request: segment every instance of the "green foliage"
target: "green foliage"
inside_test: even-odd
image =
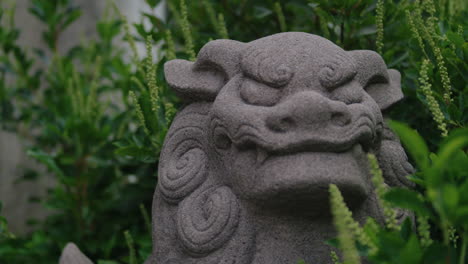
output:
[[[8,224],[5,218],[0,215],[0,239],[3,238],[14,238],[14,235],[8,231]],[[2,210],[2,204],[0,200],[0,214]]]
[[[413,88],[416,92],[416,97],[423,103],[426,113],[430,112],[435,123],[431,129],[413,117],[403,119],[418,128],[418,132],[399,122],[390,122],[390,126],[399,136],[406,149],[419,170],[408,178],[418,185],[414,190],[393,188],[383,192],[379,186],[380,181],[374,181],[377,193],[387,205],[382,206],[385,213],[389,206],[406,210],[414,214],[416,220],[413,225],[408,218],[394,229],[394,224],[383,226],[365,224],[362,228],[369,236],[374,250],[360,250],[361,256],[365,256],[373,263],[466,263],[466,256],[468,235],[467,200],[466,194],[468,183],[468,131],[466,127],[466,110],[468,89],[466,78],[468,72],[465,34],[462,28],[467,26],[460,19],[467,10],[452,11],[450,21],[444,13],[444,8],[436,9],[437,4],[432,1],[416,1],[410,4],[406,2],[400,3],[406,6],[406,17],[408,32],[414,39],[414,43],[409,42],[407,53],[410,68],[406,70],[407,76],[402,82],[412,90],[405,89],[408,100],[412,100]],[[370,157],[371,171],[374,177],[380,174],[374,158]],[[402,117],[401,110],[410,111],[411,107],[400,105],[392,115]],[[434,133],[435,129],[439,130],[439,136]]]
[[[352,217],[351,211],[348,209],[340,192],[337,186],[331,183],[329,190],[330,194],[330,202],[332,214],[333,214],[334,224],[338,233],[338,239],[343,255],[344,263],[355,264],[360,263],[360,258],[357,250],[356,243],[356,239],[353,233],[353,227],[356,223]]]
[[[180,6],[182,19],[181,26],[185,42],[185,50],[188,55],[189,55],[189,59],[193,61],[195,60],[196,56],[194,49],[193,39],[191,29],[191,25],[189,21],[188,20],[188,15],[187,6],[185,2],[185,0],[181,0],[180,2]]]
[[[39,0],[32,0],[31,2],[30,13],[34,15],[41,21],[43,21],[47,28],[43,33],[43,39],[50,49],[56,52],[58,47],[57,45],[60,34],[71,24],[78,19],[81,15],[81,10],[76,6],[72,5],[71,0],[53,0],[49,1]]]
[[[124,233],[128,248],[129,248],[129,253],[130,251],[129,258],[129,264],[135,264],[137,263],[136,258],[136,252],[134,242],[132,237],[129,231],[125,231]]]
[[[382,199],[387,193],[387,187],[384,181],[383,174],[378,164],[377,158],[372,154],[368,154],[368,158],[370,167],[370,171],[372,175],[372,181],[374,185],[376,194],[377,194],[377,199],[380,207],[382,208],[386,226],[388,229],[399,230],[400,227],[397,224],[397,222],[395,210],[392,209],[386,200]]]
[[[57,46],[59,37],[82,13],[70,0],[31,0],[29,10],[44,26],[43,39],[49,48],[32,53],[17,44],[19,33],[13,22],[13,7],[0,10],[0,123],[3,129],[15,131],[29,140],[28,155],[42,163],[58,182],[39,203],[54,211],[45,221],[36,224],[36,231],[26,236],[14,236],[6,230],[6,220],[0,217],[0,263],[55,263],[65,242],[74,241],[89,256],[99,264],[142,263],[151,251],[150,222],[146,208],[151,208],[151,200],[157,177],[158,156],[167,131],[180,103],[167,87],[163,77],[163,63],[176,58],[194,60],[197,51],[209,40],[228,37],[241,41],[249,41],[286,30],[307,32],[324,36],[346,49],[376,49],[390,66],[402,72],[402,86],[406,99],[391,110],[390,117],[409,123],[414,130],[400,123],[392,123],[392,127],[399,135],[419,171],[409,178],[419,186],[414,190],[392,189],[382,192],[382,199],[387,204],[412,211],[416,214],[416,228],[407,220],[395,228],[381,227],[370,218],[363,227],[349,219],[347,226],[360,252],[374,263],[464,263],[466,258],[468,211],[467,155],[468,87],[467,5],[462,1],[395,1],[365,0],[359,1],[291,0],[287,1],[265,0],[188,1],[167,0],[168,16],[165,21],[148,12],[141,14],[141,23],[130,25],[117,9],[109,6],[103,18],[96,24],[97,39],[89,39],[65,52],[59,52]],[[113,44],[117,41],[126,41],[130,50],[130,60],[125,60],[125,52]],[[40,172],[26,173],[21,180],[32,180],[43,176]],[[137,42],[147,44],[146,56],[137,53]],[[152,10],[159,4],[160,0],[144,0]],[[162,44],[162,48],[154,52],[153,44]],[[132,26],[138,34],[132,35]],[[339,262],[335,253],[334,262]]]
[[[384,35],[384,24],[383,26],[384,20],[384,10],[385,12],[384,5],[384,0],[378,0],[376,6],[376,19],[377,35],[376,40],[377,52],[381,54],[384,46],[384,41],[383,43]]]
[[[421,66],[420,77],[419,79],[422,92],[424,95],[427,102],[428,107],[431,112],[433,116],[434,121],[437,123],[438,127],[441,132],[441,136],[446,137],[448,133],[446,121],[444,116],[441,110],[438,102],[433,95],[432,89],[432,85],[428,82],[429,77],[428,76],[429,64],[429,60],[424,59]]]
[[[280,26],[280,30],[284,32],[285,31],[287,31],[287,27],[283,11],[280,3],[278,2],[276,2],[274,6],[275,11],[277,15]]]
[[[53,210],[51,215],[36,227],[40,230],[25,237],[0,237],[0,263],[55,263],[66,241],[74,241],[92,258],[113,259],[123,263],[128,255],[123,230],[128,229],[139,242],[139,258],[144,259],[150,250],[150,238],[143,218],[140,214],[138,204],[151,205],[151,196],[156,180],[155,176],[157,151],[145,149],[142,131],[135,129],[135,121],[128,97],[129,91],[137,89],[130,80],[133,76],[145,83],[143,75],[137,72],[137,68],[124,60],[123,50],[115,47],[113,43],[121,32],[123,21],[109,10],[109,15],[97,23],[98,39],[87,40],[64,53],[58,53],[56,39],[81,13],[68,1],[31,1],[31,11],[46,27],[43,37],[49,49],[37,52],[45,69],[35,73],[31,71],[37,57],[25,52],[16,44],[17,32],[13,25],[1,27],[0,52],[2,120],[1,124],[4,129],[21,132],[22,136],[29,138],[31,147],[27,150],[28,155],[44,165],[56,180],[56,184],[40,203]],[[138,144],[142,147],[131,157],[117,146],[125,147],[126,142],[132,142],[132,147]],[[15,37],[2,38],[11,35]],[[158,142],[162,142],[163,135]]]
[[[410,152],[415,160],[424,154],[429,161],[422,169],[413,176],[418,184],[419,191],[395,188],[385,192],[384,199],[395,207],[407,209],[414,213],[417,219],[417,228],[415,229],[408,218],[397,229],[390,226],[378,226],[366,224],[363,228],[365,233],[369,234],[373,250],[358,251],[375,263],[466,263],[466,254],[468,234],[468,197],[466,193],[468,184],[468,157],[466,150],[468,143],[468,129],[454,130],[442,143],[437,153],[421,153],[417,151]],[[421,137],[402,123],[392,123],[392,127],[400,136],[404,145],[410,148],[414,148],[413,140],[416,140],[425,144]],[[344,219],[344,216],[333,211],[334,217]],[[336,195],[331,192],[331,199],[332,205]],[[438,239],[434,233],[441,233],[442,237]],[[432,235],[428,220],[432,223]],[[337,228],[341,235],[342,231],[337,224]],[[461,242],[453,238],[460,237]],[[363,246],[370,249],[368,244]],[[341,211],[347,209],[341,207]],[[353,233],[348,230],[347,234]]]
[[[385,200],[397,207],[407,209],[414,213],[417,219],[417,226],[416,230],[408,219],[401,224],[398,230],[387,227],[380,227],[373,231],[372,241],[378,250],[366,255],[374,263],[427,263],[430,259],[430,263],[466,263],[466,247],[468,220],[468,199],[466,194],[468,183],[468,157],[466,150],[468,143],[468,129],[454,130],[442,143],[437,153],[425,154],[429,161],[427,165],[413,176],[418,184],[418,191],[397,188],[389,190],[385,195]],[[400,136],[404,145],[408,147],[413,146],[412,141],[415,136],[419,141],[423,141],[420,137],[407,127],[399,123],[393,123],[392,127]],[[411,153],[415,159],[420,153],[413,151]],[[461,242],[453,238],[457,236],[461,238]],[[428,222],[432,223],[432,232]],[[442,233],[441,239],[437,234]],[[363,226],[366,231],[367,226]]]

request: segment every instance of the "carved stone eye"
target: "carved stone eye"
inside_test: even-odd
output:
[[[279,100],[281,96],[281,89],[275,88],[269,86],[250,79],[246,79],[241,86],[240,91],[240,96],[246,103],[254,105],[268,106],[272,106],[276,104]]]
[[[231,146],[232,142],[228,135],[227,136],[227,132],[225,128],[219,126],[215,128],[213,133],[214,143],[216,147],[217,148],[223,150],[229,149]]]
[[[221,149],[226,149],[230,148],[232,142],[231,141],[229,137],[225,134],[219,134],[215,139],[215,143],[218,148]]]
[[[389,83],[388,76],[387,76],[384,74],[376,74],[372,76],[372,77],[368,79],[364,85],[365,90],[366,89],[373,85],[380,85],[384,84],[385,85]]]

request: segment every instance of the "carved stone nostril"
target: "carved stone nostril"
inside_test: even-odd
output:
[[[296,126],[296,123],[293,118],[289,117],[285,117],[281,118],[269,118],[266,123],[268,128],[273,131],[282,133],[288,131],[292,129]]]
[[[342,112],[334,112],[336,113],[332,113],[331,118],[331,122],[335,125],[339,126],[343,126],[348,125],[351,121],[351,120],[348,115]]]

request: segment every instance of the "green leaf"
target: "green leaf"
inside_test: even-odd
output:
[[[468,58],[468,42],[465,42],[462,47],[463,53],[465,58]]]
[[[19,179],[14,182],[17,183],[21,181],[34,181],[38,179],[40,175],[39,174],[37,171],[31,169],[27,169],[24,173],[22,177],[18,178]]]
[[[53,157],[50,155],[46,153],[41,150],[30,149],[27,151],[27,155],[34,158],[45,165],[50,170],[56,173],[58,177],[63,178],[64,178],[64,174],[62,170],[58,167]]]
[[[0,239],[3,235],[4,231],[6,228],[5,219],[2,217],[0,217]]]
[[[423,259],[424,261],[421,263],[446,263],[447,261],[447,248],[444,246],[438,243],[434,243],[426,250]]]
[[[400,263],[420,263],[421,261],[422,256],[423,256],[421,247],[417,238],[415,234],[413,234],[410,238],[406,244],[401,250],[398,259]]]
[[[133,25],[139,35],[144,39],[148,36],[149,33],[145,30],[145,28],[143,24],[138,24],[134,23]]]
[[[465,182],[459,187],[460,193],[460,202],[465,205],[468,205],[468,179],[465,178]]]
[[[415,191],[403,188],[391,188],[385,193],[384,198],[387,201],[393,204],[398,207],[411,210],[421,216],[430,216],[430,211],[426,205],[420,194]]]
[[[401,235],[403,239],[408,240],[412,233],[413,232],[412,227],[413,224],[410,218],[406,218],[401,226],[400,235]]]
[[[462,36],[461,36],[456,33],[449,31],[446,35],[449,40],[458,48],[461,48],[465,42]]]
[[[359,37],[368,35],[375,34],[377,30],[375,25],[371,25],[371,26],[364,27],[359,30],[355,35],[357,36],[355,37]]]
[[[66,18],[62,25],[61,31],[62,30],[66,29],[66,28],[80,17],[82,13],[81,10],[77,9],[73,9],[75,10],[72,10],[68,13]]]
[[[457,205],[459,201],[459,193],[457,187],[451,184],[447,184],[443,186],[442,191],[442,196],[444,203],[445,208],[448,213],[455,211],[457,209]]]
[[[98,260],[97,264],[118,264],[120,263],[115,261],[109,260]]]
[[[390,121],[389,124],[392,130],[396,132],[406,149],[410,154],[417,164],[422,170],[426,169],[429,165],[429,161],[428,159],[429,155],[429,151],[427,146],[423,139],[416,130],[412,129],[408,126],[402,123],[394,121]]]
[[[123,156],[130,156],[134,158],[136,158],[140,160],[149,162],[153,162],[155,158],[154,156],[155,156],[154,152],[149,149],[144,147],[132,146],[124,146],[126,147],[117,148],[119,149],[115,150],[115,154]]]
[[[274,13],[273,12],[273,11],[264,7],[260,6],[255,6],[254,9],[254,15],[256,19],[262,19]]]
[[[392,68],[398,65],[400,65],[401,62],[405,60],[409,57],[409,51],[408,53],[407,51],[396,57],[394,56],[390,57],[392,58],[392,61],[388,64],[388,68]]]
[[[425,186],[426,181],[425,183],[424,178],[423,180],[419,174],[421,173],[416,172],[415,174],[406,176],[408,180],[409,180],[419,185],[424,186]]]
[[[152,8],[154,8],[159,4],[160,0],[145,0],[146,3]]]
[[[456,211],[456,221],[462,225],[465,229],[468,227],[468,206],[463,206],[465,207],[458,207]]]
[[[148,13],[143,13],[143,16],[148,18],[152,24],[152,25],[158,29],[158,31],[164,32],[165,28],[164,26],[164,22],[159,18],[152,14]]]
[[[438,153],[438,157],[434,163],[434,168],[436,169],[436,173],[440,173],[445,166],[449,166],[451,160],[454,155],[468,145],[468,129],[461,129],[455,131],[449,135],[449,137],[443,142],[441,147]]]

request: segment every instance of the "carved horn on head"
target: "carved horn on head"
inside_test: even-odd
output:
[[[355,60],[358,68],[356,77],[367,92],[377,103],[381,109],[383,111],[399,101],[404,97],[401,89],[401,74],[396,70],[392,69],[388,69],[382,57],[376,52],[368,50],[355,50],[349,52]]]
[[[240,71],[241,52],[245,44],[237,41],[223,39],[211,41],[204,46],[198,54],[196,62],[192,62],[178,59],[169,61],[164,65],[165,78],[168,83],[175,92],[183,99],[189,101],[209,101],[214,100],[220,89],[235,75]]]

